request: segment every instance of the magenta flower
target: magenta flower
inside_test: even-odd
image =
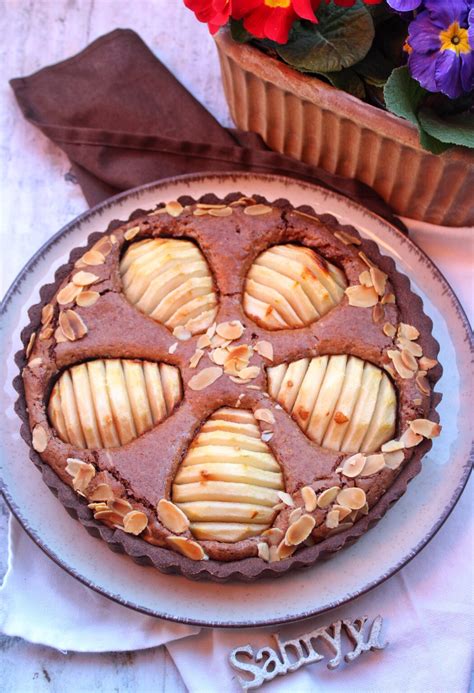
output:
[[[472,7],[474,0],[425,0],[424,8],[409,25],[408,48],[409,55],[408,62],[411,74],[424,88],[431,92],[442,92],[453,100],[474,89],[474,13]]]

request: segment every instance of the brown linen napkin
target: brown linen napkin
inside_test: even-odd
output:
[[[188,173],[218,171],[250,171],[279,174],[303,179],[341,193],[362,204],[400,227],[404,226],[393,215],[388,205],[369,187],[357,181],[330,174],[321,169],[269,150],[257,134],[223,128],[213,117],[173,76],[158,60],[134,31],[118,29],[99,38],[74,57],[43,69],[28,77],[12,79],[10,83],[25,117],[63,150],[72,162],[72,169],[88,202],[91,206],[121,191],[162,178]]]

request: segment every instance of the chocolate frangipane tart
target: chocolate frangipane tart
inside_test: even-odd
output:
[[[23,332],[26,348],[18,360],[22,367],[24,396],[16,408],[28,423],[22,432],[32,447],[32,459],[42,468],[46,482],[88,530],[139,561],[166,571],[219,580],[278,575],[292,567],[308,565],[362,535],[406,489],[407,482],[421,470],[420,460],[440,431],[433,387],[441,372],[430,319],[424,314],[421,299],[410,291],[409,281],[375,245],[328,215],[318,216],[309,208],[294,209],[288,202],[236,195],[220,200],[209,194],[197,202],[189,198],[160,205],[152,212],[135,211],[128,222],[114,222],[104,234],[93,234],[87,247],[73,251],[70,263],[58,271],[55,283],[41,290],[42,303],[30,310],[31,325]]]

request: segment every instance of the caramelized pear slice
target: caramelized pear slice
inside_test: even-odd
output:
[[[150,429],[169,415],[183,396],[179,370],[173,366],[144,361],[121,359],[99,359],[74,366],[62,374],[53,388],[48,407],[49,417],[61,440],[80,448],[111,448],[127,444]]]
[[[274,246],[260,254],[250,268],[246,279],[243,302],[244,312],[267,329],[279,329],[303,327],[317,320],[342,301],[347,283],[344,273],[338,268],[325,260],[312,249],[291,244]]]
[[[276,512],[273,507],[280,502],[278,492],[284,490],[283,477],[280,467],[267,444],[261,440],[258,424],[252,412],[238,409],[221,408],[205,423],[193,442],[175,477],[172,487],[172,501],[180,507],[190,520],[190,528],[195,538],[225,542],[234,542],[259,534],[271,526]]]

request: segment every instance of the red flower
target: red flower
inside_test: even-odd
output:
[[[294,21],[299,18],[317,22],[313,7],[319,6],[321,0],[234,0],[232,15],[235,19],[243,19],[243,25],[248,32],[257,38],[266,38],[283,44],[287,42],[289,32]]]
[[[198,20],[208,24],[209,29],[212,34],[216,33],[220,27],[227,23],[231,14],[232,4],[232,0],[184,0],[185,6],[192,10],[195,14]]]

